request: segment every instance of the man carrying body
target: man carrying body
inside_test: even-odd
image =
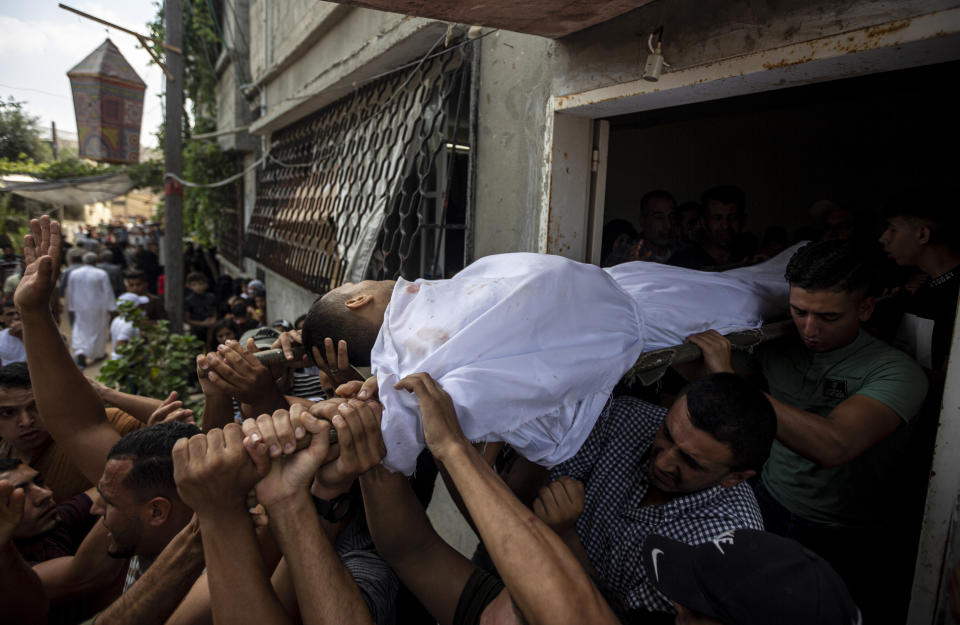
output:
[[[699,378],[676,401],[669,410],[629,397],[614,398],[579,453],[550,472],[554,482],[541,491],[533,510],[560,535],[607,594],[609,600],[625,612],[671,612],[671,603],[655,590],[641,565],[643,541],[654,532],[691,545],[706,542],[721,531],[740,529],[764,529],[756,499],[745,481],[760,472],[776,433],[776,419],[770,404],[760,391],[736,376],[725,374]]]
[[[861,323],[869,318],[875,302],[869,294],[874,275],[866,253],[848,242],[825,241],[805,246],[793,256],[785,273],[790,286],[790,307],[799,335],[761,346],[754,353],[769,387],[778,422],[777,437],[757,491],[767,530],[794,538],[826,559],[845,580],[869,622],[904,622],[897,614],[902,582],[898,575],[912,568],[903,561],[905,545],[890,540],[893,507],[901,503],[899,479],[904,473],[899,463],[909,435],[908,425],[923,403],[928,384],[922,370],[908,356],[860,330]],[[732,371],[729,341],[713,331],[689,337],[703,352],[706,371]],[[883,559],[876,559],[876,544],[887,545]]]
[[[322,367],[324,339],[346,340],[352,365],[373,364],[384,405],[384,436],[389,454],[385,461],[389,469],[411,473],[423,445],[416,402],[391,387],[405,376],[422,371],[430,373],[452,396],[465,433],[471,440],[506,441],[530,461],[550,466],[569,458],[582,446],[614,387],[642,351],[678,344],[693,328],[704,329],[718,323],[729,331],[759,326],[764,318],[785,314],[786,289],[779,275],[789,253],[760,265],[717,274],[699,272],[653,263],[631,262],[604,269],[556,256],[529,254],[505,254],[482,258],[449,280],[349,283],[324,295],[312,306],[303,330],[304,343]],[[502,405],[514,407],[507,415]]]
[[[73,320],[71,343],[77,365],[83,368],[90,362],[102,359],[105,355],[107,333],[108,313],[116,310],[115,296],[107,272],[95,266],[98,258],[94,252],[86,252],[82,258],[84,265],[72,271],[66,290],[67,310],[73,314]]]

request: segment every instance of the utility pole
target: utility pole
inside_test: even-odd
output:
[[[58,157],[58,142],[57,137],[56,126],[55,121],[51,121],[51,144],[53,160],[55,161],[59,160]]]
[[[173,333],[183,333],[183,255],[182,251],[183,229],[182,215],[183,205],[183,187],[175,181],[169,178],[164,187],[165,202],[164,207],[165,233],[164,239],[165,291],[165,305]],[[178,176],[182,175],[182,131],[183,85],[183,58],[181,54],[168,53],[166,57],[168,71],[165,86],[165,107],[166,111],[164,141],[165,171]],[[166,44],[178,48],[183,45],[182,0],[165,0],[164,16]]]

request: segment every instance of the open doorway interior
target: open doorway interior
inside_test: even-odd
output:
[[[621,218],[639,229],[639,204],[644,193],[662,188],[672,194],[678,203],[699,201],[704,190],[719,185],[734,185],[744,191],[746,202],[745,230],[762,246],[765,235],[784,233],[790,241],[815,235],[818,225],[810,210],[817,201],[829,200],[865,216],[874,233],[879,236],[882,208],[892,193],[910,186],[956,180],[956,159],[960,144],[960,119],[956,112],[960,87],[955,80],[960,62],[951,62],[632,114],[609,118],[610,126],[603,224]]]

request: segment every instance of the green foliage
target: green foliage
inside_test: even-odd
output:
[[[53,180],[68,178],[77,178],[107,174],[124,171],[129,175],[135,184],[135,188],[146,188],[159,189],[162,185],[163,163],[158,160],[151,160],[132,165],[110,165],[72,158],[47,162],[36,162],[30,158],[14,160],[0,157],[0,174],[10,174],[15,173],[31,175],[42,179]]]
[[[13,195],[9,193],[0,193],[0,235],[5,235],[19,252],[22,247],[23,236],[27,233],[29,225],[29,220],[25,213],[13,206]]]
[[[48,160],[53,156],[49,145],[40,139],[38,125],[39,120],[24,111],[22,102],[16,101],[11,95],[7,101],[0,100],[0,158],[16,160],[27,159],[38,161]]]
[[[215,64],[222,47],[216,28],[211,0],[184,0],[183,7],[184,95],[189,114],[185,111],[183,129],[183,179],[202,183],[218,181],[237,173],[237,163],[221,150],[215,141],[195,141],[190,136],[216,130],[216,88],[218,80]],[[185,234],[205,246],[215,245],[217,217],[222,207],[236,202],[236,185],[226,185],[215,189],[202,189],[188,188],[184,189],[183,224]],[[164,39],[163,6],[156,2],[157,11],[154,21],[148,24],[151,36],[159,40]],[[162,144],[164,129],[162,125],[156,133]],[[161,46],[153,44],[158,55],[165,54]]]
[[[99,379],[106,385],[127,392],[155,398],[164,398],[172,390],[176,390],[181,398],[188,397],[189,379],[194,368],[196,355],[204,351],[201,343],[195,336],[170,333],[169,321],[161,320],[153,324],[146,323],[143,313],[133,302],[121,302],[118,307],[120,314],[133,321],[135,327],[140,331],[140,335],[119,346],[117,352],[121,358],[105,361],[101,367]]]

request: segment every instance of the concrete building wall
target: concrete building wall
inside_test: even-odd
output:
[[[547,97],[572,94],[639,79],[646,59],[646,35],[664,25],[664,57],[676,69],[709,63],[752,52],[771,49],[874,25],[899,21],[905,27],[912,17],[958,6],[957,0],[878,0],[857,2],[788,0],[774,3],[720,0],[675,0],[652,3],[621,17],[556,41],[502,31],[482,39],[477,164],[476,231],[475,246],[477,256],[504,251],[537,251],[539,199],[549,169],[543,155],[547,115]]]

